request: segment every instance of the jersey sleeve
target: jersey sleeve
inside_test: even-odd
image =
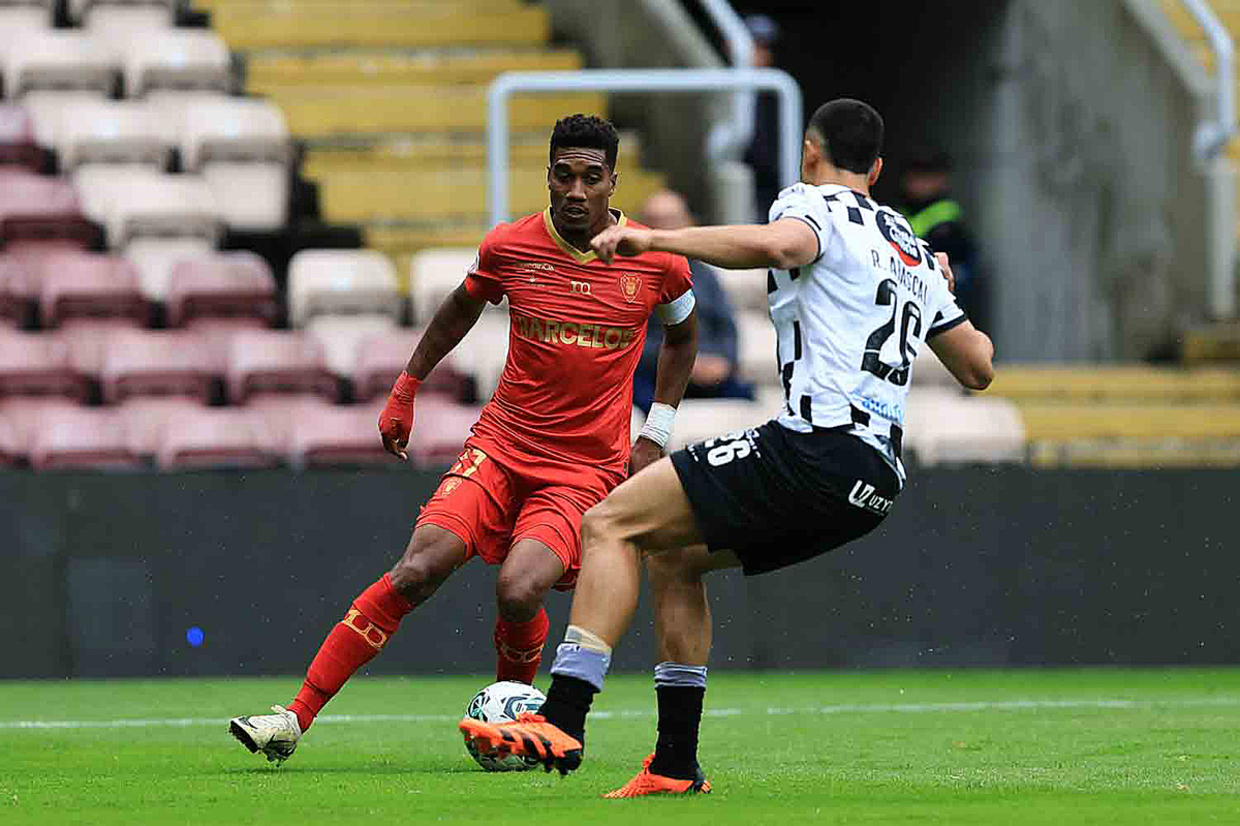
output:
[[[777,199],[770,208],[768,216],[769,224],[784,218],[797,219],[808,225],[814,232],[818,242],[818,253],[813,262],[818,262],[827,248],[834,226],[825,200],[817,189],[804,184],[798,183],[781,191]]]
[[[669,254],[658,305],[654,308],[664,326],[673,326],[682,322],[688,317],[696,304],[692,288],[692,277],[688,262],[683,256]]]
[[[472,298],[485,300],[493,304],[498,304],[503,299],[505,292],[501,275],[498,270],[492,237],[489,233],[479,247],[475,260],[467,272],[464,284],[466,290]]]
[[[955,327],[967,320],[967,316],[957,303],[954,296],[944,282],[941,289],[942,298],[929,327],[925,338],[928,341],[934,337]],[[937,268],[935,273],[941,280],[942,276]]]

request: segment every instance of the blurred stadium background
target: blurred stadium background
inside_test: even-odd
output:
[[[719,667],[1237,663],[1235,470],[1240,464],[1240,324],[1236,323],[1236,186],[1231,89],[1204,28],[1181,0],[963,0],[941,4],[564,0],[192,0],[0,0],[0,432],[0,601],[12,633],[0,640],[0,677],[298,673],[347,598],[399,554],[418,508],[458,449],[504,366],[507,311],[491,309],[422,392],[408,469],[384,456],[373,424],[387,391],[437,304],[459,281],[488,225],[486,90],[501,72],[596,68],[719,68],[733,65],[736,16],[761,11],[782,28],[774,61],[800,84],[807,110],[841,94],[870,100],[888,120],[888,176],[876,194],[890,200],[902,158],[929,141],[953,155],[955,190],[978,241],[1000,371],[988,392],[962,393],[928,351],[915,364],[907,427],[911,485],[880,535],[787,576],[719,580]],[[556,118],[579,111],[606,114],[623,130],[616,206],[633,213],[663,185],[683,191],[702,220],[748,220],[755,181],[740,144],[710,137],[734,119],[735,94],[652,95],[570,92],[513,98],[508,178],[514,216],[544,208],[547,137]],[[492,583],[475,564],[414,618],[420,640],[396,645],[373,665],[384,673],[477,670],[491,660]],[[723,275],[738,314],[741,375],[758,386],[757,401],[685,401],[677,421],[678,444],[768,419],[781,400],[761,274]],[[650,629],[641,627],[617,665],[647,668]],[[1229,32],[1240,30],[1240,1],[1208,3]],[[1214,148],[1198,137],[1223,124]]]

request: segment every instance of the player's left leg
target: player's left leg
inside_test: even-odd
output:
[[[496,589],[498,615],[494,636],[497,653],[496,681],[512,680],[532,684],[542,658],[542,652],[549,629],[549,621],[543,603],[546,593],[565,575],[565,564],[552,548],[539,539],[525,537],[514,543],[499,572]]]

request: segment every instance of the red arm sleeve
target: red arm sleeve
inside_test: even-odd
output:
[[[502,277],[496,265],[492,233],[489,233],[480,246],[475,261],[468,271],[464,284],[466,290],[474,299],[483,299],[493,304],[498,304],[503,298],[505,293]]]
[[[687,259],[682,256],[669,254],[659,300],[660,304],[671,303],[692,288],[692,277]]]

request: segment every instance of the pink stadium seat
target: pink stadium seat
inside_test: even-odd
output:
[[[38,175],[10,168],[0,168],[0,243],[8,251],[21,244],[38,243],[51,243],[83,248],[100,244],[102,237],[101,228],[86,219],[81,212],[79,200],[75,189],[67,179]]]
[[[30,444],[29,455],[31,466],[37,470],[80,468],[132,469],[140,466],[140,460],[130,449],[122,421],[115,411],[107,408],[81,408],[61,408],[50,412],[40,423]]]
[[[260,412],[244,409],[203,408],[194,410],[186,408],[173,427],[167,427],[162,434],[156,455],[157,466],[164,470],[212,467],[270,467],[279,464],[278,453],[263,416]]]
[[[275,280],[270,268],[262,258],[250,252],[228,252],[185,260],[172,267],[166,297],[167,322],[169,326],[183,326],[201,319],[238,319],[252,322],[258,326],[269,326],[275,321],[278,311]]]
[[[17,444],[22,455],[27,455],[38,431],[44,424],[62,411],[78,409],[82,406],[76,402],[63,397],[33,396],[0,397],[0,417],[7,421],[12,429]]]
[[[22,106],[13,104],[0,104],[0,166],[12,166],[23,167],[36,172],[42,165],[43,157],[35,143],[33,124],[29,113]]]
[[[25,456],[26,451],[23,445],[18,440],[16,429],[6,418],[0,416],[0,465],[13,465]]]
[[[267,397],[256,402],[252,409],[264,416],[274,442],[295,467],[382,462],[387,456],[377,430],[378,417],[382,405],[370,404],[340,406],[327,403],[318,397]]]
[[[317,395],[329,401],[337,401],[340,393],[339,383],[328,369],[321,347],[309,336],[299,333],[264,330],[244,330],[232,333],[228,346],[227,379],[228,396],[231,402],[240,404],[264,395]]]
[[[480,407],[456,404],[433,396],[425,399],[419,398],[416,412],[417,422],[411,435],[408,451],[411,461],[424,465],[437,466],[450,463],[456,459],[481,411]]]
[[[44,326],[53,327],[71,319],[124,319],[139,325],[147,324],[150,307],[139,291],[138,276],[132,265],[122,257],[71,251],[65,251],[41,257],[40,288],[40,315]]]
[[[351,376],[356,397],[361,400],[385,398],[399,374],[405,367],[424,331],[420,329],[398,329],[375,334],[361,341],[357,347],[354,370]],[[430,374],[420,389],[420,394],[439,394],[454,400],[461,400],[471,389],[471,380],[467,370],[461,364],[458,355],[451,352]]]
[[[0,321],[17,326],[25,326],[33,317],[34,299],[37,294],[36,285],[29,261],[20,256],[0,254]]]
[[[123,421],[129,448],[135,455],[153,458],[169,429],[180,427],[181,423],[204,409],[204,404],[182,397],[132,397],[117,407],[116,411]]]
[[[105,403],[119,403],[136,396],[182,397],[205,403],[210,402],[216,378],[223,373],[223,363],[208,340],[188,332],[172,331],[116,330],[106,339],[100,379]]]
[[[67,342],[59,336],[51,333],[24,333],[0,328],[0,397],[23,396],[58,397],[83,403],[89,396],[90,386],[85,375],[74,367]]]

